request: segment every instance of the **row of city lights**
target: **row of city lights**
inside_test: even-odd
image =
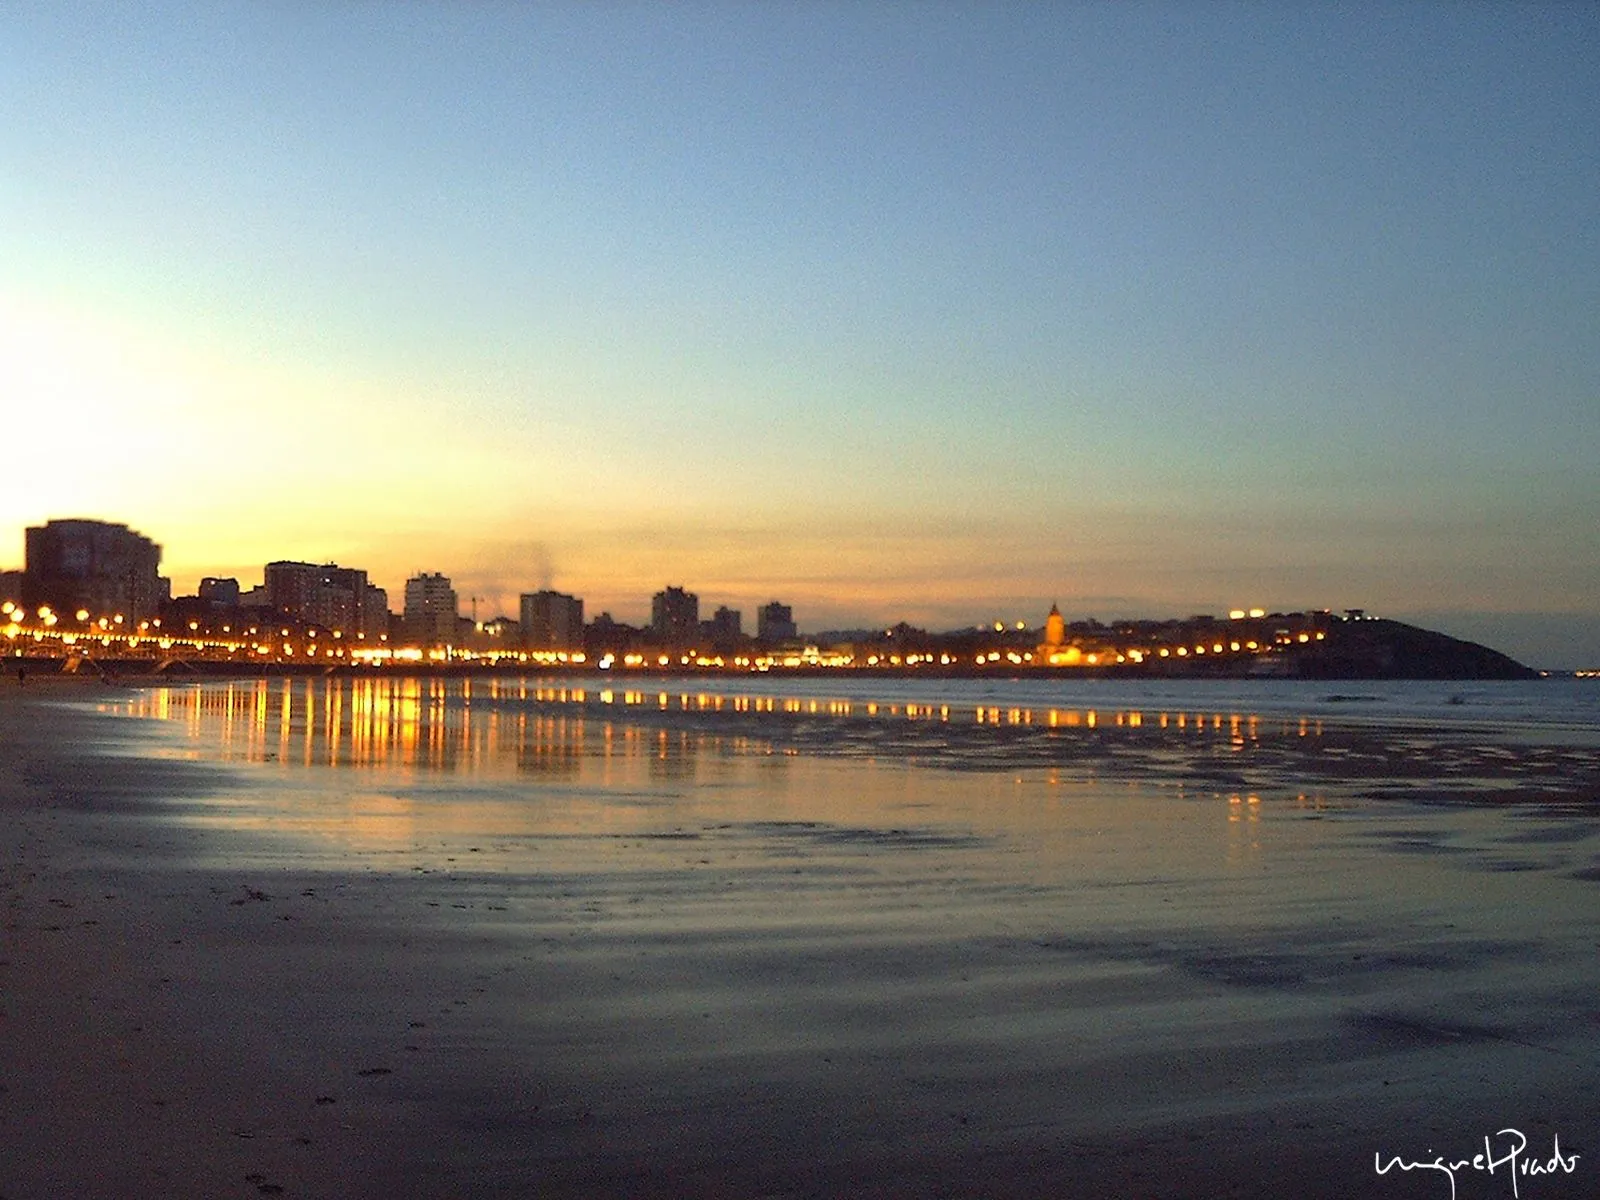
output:
[[[589,657],[580,651],[478,650],[452,646],[430,648],[391,646],[382,634],[377,644],[365,644],[365,634],[357,634],[354,645],[337,629],[319,641],[318,630],[306,631],[297,651],[292,629],[281,626],[277,637],[254,626],[231,638],[201,633],[198,622],[163,629],[159,618],[131,626],[122,614],[94,618],[82,608],[74,614],[77,628],[63,626],[61,616],[45,605],[32,617],[18,603],[0,602],[0,634],[13,643],[21,639],[70,647],[154,646],[162,651],[185,647],[280,660],[343,660],[362,665],[512,662],[547,667],[587,665]],[[1269,646],[1254,639],[1086,652],[1072,645],[1040,654],[1029,651],[982,651],[970,657],[941,652],[869,653],[860,658],[854,652],[808,646],[798,652],[764,655],[703,654],[695,650],[673,653],[605,652],[593,664],[600,670],[686,667],[764,671],[780,668],[860,668],[976,665],[1093,667],[1197,656],[1270,652],[1279,647],[1325,640],[1324,631],[1292,633],[1279,632]],[[1263,610],[1233,610],[1230,618],[1261,617]]]

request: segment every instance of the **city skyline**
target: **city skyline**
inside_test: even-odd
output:
[[[0,572],[0,631],[24,683],[29,658],[60,657],[68,673],[136,661],[160,674],[175,664],[231,670],[449,669],[488,670],[755,672],[801,670],[978,673],[1055,670],[1214,677],[1526,679],[1539,673],[1491,649],[1369,615],[1363,610],[1282,612],[1256,608],[1166,620],[1068,621],[1054,604],[1039,628],[1022,621],[932,632],[901,622],[883,630],[821,631],[800,638],[791,607],[775,599],[759,609],[753,637],[743,630],[742,613],[723,605],[702,621],[699,595],[671,583],[652,595],[650,625],[632,628],[603,613],[586,625],[581,597],[547,590],[520,595],[520,621],[499,617],[465,616],[450,578],[435,572],[407,578],[401,612],[386,610],[387,593],[356,567],[279,560],[265,564],[263,584],[244,589],[235,577],[203,577],[195,595],[171,596],[171,580],[159,574],[161,547],[124,523],[69,518],[26,529],[27,559],[22,572]]]
[[[125,522],[160,542],[178,593],[213,575],[253,582],[271,560],[354,564],[396,599],[409,576],[432,571],[509,617],[522,593],[554,588],[634,624],[667,579],[746,616],[778,596],[813,629],[1038,619],[1053,601],[1075,617],[1178,616],[1238,606],[1365,608],[1471,639],[1552,669],[1600,663],[1600,161],[1593,146],[1600,12],[1575,5],[1348,6],[1279,12],[1241,6],[696,6],[524,5],[225,8],[175,4],[13,8],[0,15],[0,102],[21,117],[0,131],[0,387],[16,437],[0,507],[0,568],[22,566],[22,529],[71,515]]]
[[[1170,671],[1269,677],[1410,674],[1431,678],[1525,678],[1534,672],[1495,649],[1384,620],[1362,609],[1285,611],[1256,606],[1171,620],[1125,615],[1106,623],[1092,617],[1069,622],[1054,603],[1042,623],[1000,621],[946,630],[920,629],[902,620],[888,627],[799,631],[791,607],[775,599],[759,607],[754,634],[744,631],[742,612],[723,605],[702,620],[699,594],[669,583],[653,594],[648,624],[617,623],[608,611],[585,623],[583,598],[547,589],[519,595],[519,618],[479,614],[475,595],[470,618],[448,576],[423,571],[406,579],[401,610],[387,610],[387,593],[356,567],[282,560],[265,563],[262,584],[244,588],[236,577],[203,577],[194,595],[172,595],[170,579],[159,574],[161,547],[127,524],[69,517],[26,529],[27,559],[22,572],[0,571],[0,630],[18,655],[33,646],[72,654],[109,652],[113,661],[157,650],[213,662],[364,667],[418,663],[590,670],[631,669],[709,670],[838,669]],[[1350,640],[1330,634],[1342,626],[1358,630]]]
[[[0,592],[6,600],[26,600],[28,578],[35,589],[83,591],[94,618],[124,613],[133,621],[158,616],[161,605],[194,601],[222,609],[257,608],[331,631],[378,637],[392,618],[421,640],[451,641],[457,619],[474,623],[479,630],[497,623],[513,623],[537,645],[564,646],[582,641],[584,598],[546,588],[518,593],[518,616],[476,608],[486,597],[462,596],[442,572],[416,571],[397,590],[400,608],[388,607],[389,590],[371,583],[365,570],[344,564],[278,559],[262,564],[260,584],[233,576],[203,575],[189,594],[174,590],[169,576],[160,574],[162,547],[124,522],[76,517],[52,519],[24,531],[29,550],[20,569],[0,568]],[[742,612],[720,604],[708,620],[699,619],[700,596],[680,585],[665,584],[648,599],[649,618],[634,620],[627,608],[620,623],[609,609],[596,614],[605,622],[649,631],[676,640],[742,636]],[[761,640],[792,640],[801,636],[790,606],[774,597],[756,608],[756,636]],[[48,603],[75,609],[81,601],[55,599]],[[85,560],[63,571],[62,563],[79,556]],[[114,568],[96,561],[114,553]],[[420,613],[424,628],[410,628]],[[464,610],[463,599],[473,607],[470,619]],[[10,582],[19,586],[15,594],[4,589]],[[969,627],[988,629],[989,620]]]

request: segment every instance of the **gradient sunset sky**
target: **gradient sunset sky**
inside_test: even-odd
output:
[[[160,542],[177,593],[211,573],[257,583],[271,558],[363,566],[397,606],[408,574],[443,570],[483,616],[515,611],[517,592],[553,585],[634,622],[667,582],[745,611],[780,597],[806,630],[907,619],[938,629],[998,618],[1169,616],[1246,606],[1363,608],[1472,637],[1542,667],[1600,665],[1600,4],[1002,4],[22,3],[0,7],[0,462],[0,566],[21,566],[23,526],[70,515],[124,521]]]

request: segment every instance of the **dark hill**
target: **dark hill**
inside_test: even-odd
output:
[[[1293,652],[1294,673],[1302,678],[1445,679],[1522,679],[1538,677],[1539,673],[1490,648],[1391,620],[1376,619],[1335,622],[1328,630],[1326,639]]]

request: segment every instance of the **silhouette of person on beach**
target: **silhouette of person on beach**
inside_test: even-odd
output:
[[[25,668],[23,665],[19,665],[17,669],[17,677],[19,686],[25,686]]]

